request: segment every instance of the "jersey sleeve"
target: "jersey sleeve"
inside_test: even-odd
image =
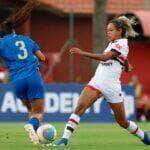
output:
[[[40,50],[40,46],[34,41],[33,42],[33,53],[34,53],[38,50]]]
[[[127,56],[129,49],[127,43],[121,40],[119,41],[115,41],[117,42],[112,43],[111,48],[111,50],[115,50],[115,51],[119,52],[119,54],[125,57],[127,57]]]
[[[29,39],[29,40],[32,46],[32,52],[34,53],[39,50],[40,50],[40,46],[33,40],[30,38]]]

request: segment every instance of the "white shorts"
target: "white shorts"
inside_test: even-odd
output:
[[[101,92],[106,100],[108,101],[106,102],[113,103],[118,103],[123,102],[123,98],[122,93],[121,86],[120,84],[116,82],[117,83],[113,82],[115,83],[109,82],[105,83],[103,82],[99,82],[93,77],[89,83],[87,84],[87,88],[88,87],[94,90]]]
[[[109,61],[104,63],[100,63],[96,70],[94,77],[91,80],[88,84],[87,86],[91,87],[92,88],[101,92],[106,100],[111,103],[118,103],[123,102],[123,100],[121,86],[120,79],[119,81],[122,71],[122,67],[118,62],[111,60]]]

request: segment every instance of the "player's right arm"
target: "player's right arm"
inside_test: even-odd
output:
[[[110,51],[102,54],[98,54],[82,51],[81,49],[74,47],[69,51],[72,53],[78,54],[86,57],[90,57],[89,58],[101,61],[106,61],[113,58],[118,57],[120,55],[119,52],[115,51]]]
[[[33,46],[33,53],[36,57],[37,55],[37,58],[41,61],[45,61],[46,59],[45,55],[42,53],[38,44],[30,38],[29,39]]]
[[[40,50],[36,50],[35,54],[38,58],[39,60],[44,61],[46,60],[45,56]]]

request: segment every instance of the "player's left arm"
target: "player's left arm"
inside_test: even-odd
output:
[[[128,59],[127,58],[124,64],[124,71],[127,72],[131,72],[133,69],[132,65],[130,64]]]
[[[46,60],[45,56],[40,50],[36,50],[35,53],[35,54],[38,58],[39,60],[44,61]]]
[[[78,54],[86,57],[90,57],[89,58],[101,61],[106,61],[115,57],[119,56],[121,54],[119,52],[115,51],[110,51],[102,54],[98,54],[82,51],[81,49],[74,47],[69,51],[72,53]]]

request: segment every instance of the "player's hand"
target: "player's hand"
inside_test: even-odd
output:
[[[126,71],[127,73],[132,71],[133,69],[133,67],[130,63],[128,67],[125,67],[124,71],[125,69],[125,73]]]
[[[70,49],[70,53],[73,54],[77,54],[82,55],[83,53],[83,51],[81,49],[74,47]]]

